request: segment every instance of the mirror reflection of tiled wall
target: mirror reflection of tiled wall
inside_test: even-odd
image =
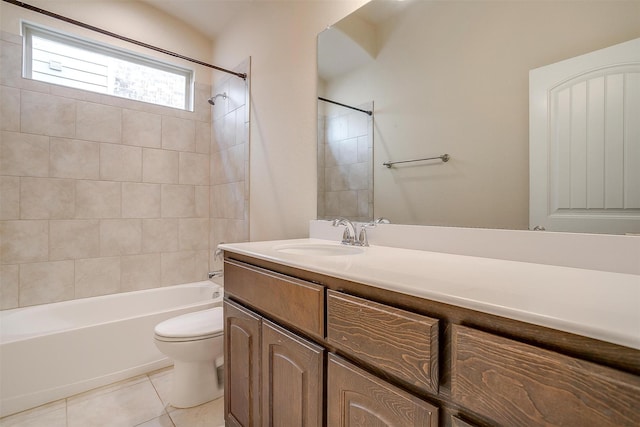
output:
[[[319,115],[318,123],[318,219],[327,219],[343,217],[356,221],[370,221],[373,216],[373,118],[367,114],[354,110],[341,109],[325,116]],[[373,102],[356,107],[366,110],[373,110]]]

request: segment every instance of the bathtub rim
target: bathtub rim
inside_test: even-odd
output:
[[[76,305],[93,301],[100,299],[112,299],[121,298],[127,295],[137,295],[145,293],[156,292],[170,288],[211,286],[213,292],[217,289],[220,293],[220,298],[224,293],[224,289],[222,285],[213,281],[206,280],[181,284],[152,288],[87,297],[61,301],[51,303],[20,307],[4,310],[0,310],[0,346],[16,342],[40,337],[65,331],[72,331],[81,329],[90,326],[96,326],[109,323],[114,320],[93,323],[89,325],[73,326],[66,328],[60,328],[22,336],[5,340],[3,334],[3,318],[17,312],[32,310],[34,311],[50,309],[52,305],[58,307],[66,305]],[[151,315],[163,312],[163,310],[156,310],[133,316],[119,317],[116,320],[125,320],[138,318],[147,315]],[[202,300],[193,303],[172,307],[174,309],[190,308],[202,304]]]

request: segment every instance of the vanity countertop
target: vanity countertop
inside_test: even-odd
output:
[[[253,242],[219,245],[224,250],[394,291],[585,336],[633,348],[640,349],[640,276],[636,275],[504,260],[380,246],[364,247],[360,253],[345,255],[303,255],[284,252],[278,248],[294,245],[341,245],[337,242],[320,239],[295,239],[288,240]]]

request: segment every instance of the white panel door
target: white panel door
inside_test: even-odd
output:
[[[640,38],[530,71],[530,230],[539,227],[553,231],[629,234],[640,233]]]

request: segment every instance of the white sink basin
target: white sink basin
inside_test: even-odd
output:
[[[364,249],[355,246],[309,243],[303,244],[290,244],[278,246],[274,248],[276,251],[288,254],[311,256],[334,256],[353,255],[362,253]]]

